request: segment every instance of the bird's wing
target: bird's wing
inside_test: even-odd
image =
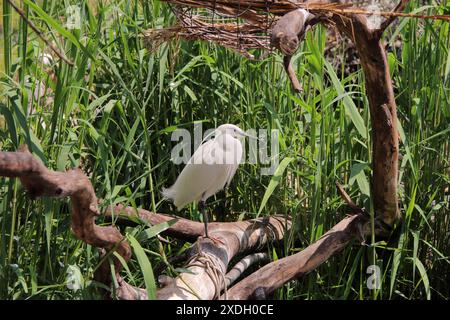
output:
[[[211,139],[200,145],[194,153],[188,163],[189,164],[193,163],[194,164],[213,164],[214,162],[214,157],[213,159],[214,151],[215,147],[216,149],[216,143],[215,139]]]
[[[162,191],[165,198],[172,199],[177,208],[179,209],[192,202],[201,200],[203,195],[214,186],[220,173],[220,169],[211,164],[214,145],[214,140],[210,140],[203,144],[197,149],[180,174],[173,186]]]
[[[207,141],[197,149],[180,174],[175,183],[172,187],[163,190],[163,196],[168,199],[172,199],[179,210],[189,203],[196,201],[205,200],[217,192],[225,187],[225,185],[230,183],[241,161],[243,152],[242,145],[240,141],[230,136]]]
[[[229,185],[232,179],[235,174],[238,167],[241,162],[243,153],[243,149],[241,141],[228,134],[224,134],[216,141],[216,145],[214,148],[215,153],[213,156],[216,163],[221,163],[224,168],[223,173],[220,180],[221,180],[220,190],[227,185]]]
[[[228,164],[228,168],[226,186],[230,186],[231,181],[235,174],[241,162],[243,153],[243,148],[241,142],[237,139],[233,139],[236,140],[234,147],[235,152],[234,154],[235,162]]]

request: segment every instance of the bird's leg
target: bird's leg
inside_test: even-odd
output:
[[[199,203],[199,209],[202,214],[203,218],[204,225],[205,231],[205,237],[209,238],[208,231],[208,226],[207,228],[208,220],[208,216],[205,209],[205,203],[202,199]]]
[[[205,236],[203,237],[210,239],[214,242],[216,243],[218,242],[224,245],[226,244],[218,238],[210,237],[208,233],[208,215],[206,211],[206,208],[205,201],[201,200],[199,203],[199,211],[202,213],[205,230]]]

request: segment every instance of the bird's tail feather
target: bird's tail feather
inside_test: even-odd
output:
[[[169,188],[163,188],[161,192],[162,195],[164,199],[172,201],[177,208],[178,211],[180,211],[185,204],[180,205],[176,190],[175,185]]]
[[[162,188],[162,189],[161,193],[164,199],[173,200],[175,196],[175,192],[174,188]]]

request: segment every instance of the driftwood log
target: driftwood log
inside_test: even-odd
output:
[[[143,209],[136,210],[129,207],[125,208],[119,205],[108,209],[105,213],[106,215],[131,216],[137,216],[153,225],[176,218],[177,222],[167,230],[166,234],[180,239],[191,240],[198,239],[188,254],[188,260],[192,260],[186,267],[191,273],[187,272],[182,274],[176,279],[165,279],[164,283],[166,286],[158,291],[157,295],[158,299],[200,299],[204,300],[217,298],[222,290],[240,275],[245,270],[247,266],[238,271],[241,265],[249,264],[261,259],[262,255],[246,257],[235,266],[228,275],[229,281],[226,280],[226,273],[231,259],[240,254],[263,248],[271,240],[281,240],[292,224],[290,219],[278,216],[267,218],[229,223],[211,222],[208,226],[210,235],[223,243],[215,242],[203,237],[204,231],[204,224],[177,217],[152,213]],[[219,277],[212,275],[216,270]]]
[[[211,299],[219,297],[241,299],[264,298],[288,281],[299,277],[313,270],[348,244],[352,239],[364,237],[368,232],[370,220],[365,212],[354,204],[338,184],[338,191],[353,211],[353,215],[345,218],[319,239],[299,253],[273,262],[256,271],[227,290],[228,286],[240,276],[231,271],[226,275],[232,258],[242,254],[254,252],[266,245],[269,241],[282,239],[290,227],[291,221],[284,217],[278,217],[230,223],[211,223],[211,235],[222,240],[223,244],[215,244],[202,237],[202,224],[181,218],[165,232],[169,235],[186,240],[197,240],[189,251],[186,268],[196,273],[181,273],[176,279],[165,279],[163,288],[157,291],[158,299]],[[365,16],[353,13],[331,13],[319,22],[328,25],[332,23],[355,43],[364,73],[372,123],[372,144],[373,148],[371,188],[375,214],[376,232],[385,234],[400,216],[397,201],[398,155],[397,111],[384,47],[381,38],[383,32],[395,19],[387,18],[378,29],[369,29]],[[72,211],[72,228],[76,237],[89,244],[101,248],[104,255],[116,250],[126,261],[132,256],[130,245],[115,226],[102,227],[95,224],[95,218],[101,214],[98,207],[98,201],[90,181],[79,168],[63,172],[55,172],[48,169],[31,155],[25,147],[17,152],[0,152],[0,176],[18,177],[31,196],[71,197]],[[116,296],[122,299],[147,299],[146,291],[128,284],[120,277],[121,263],[112,256],[114,260],[117,281]],[[174,219],[173,217],[120,206],[108,208],[106,215],[136,215],[152,224]],[[94,275],[95,279],[112,287],[111,272],[106,260]],[[237,264],[235,270],[245,269],[252,259],[247,257]],[[277,15],[283,15],[296,8],[296,4],[290,1],[284,12],[277,10]],[[408,1],[402,0],[393,11],[402,11]],[[187,6],[189,1],[175,0]],[[334,3],[340,1],[320,1],[324,3]],[[227,1],[222,4],[226,11]],[[307,1],[299,2],[304,5]]]

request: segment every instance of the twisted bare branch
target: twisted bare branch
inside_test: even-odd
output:
[[[368,222],[368,218],[358,214],[352,216],[346,217],[325,234],[318,240],[300,252],[273,262],[268,264],[239,282],[228,291],[228,299],[234,299],[238,300],[249,299],[254,299],[260,296],[266,297],[291,280],[296,279],[314,270],[333,255],[341,250],[349,244],[352,239],[359,234],[361,229],[365,230]],[[366,229],[365,233],[369,232]]]

